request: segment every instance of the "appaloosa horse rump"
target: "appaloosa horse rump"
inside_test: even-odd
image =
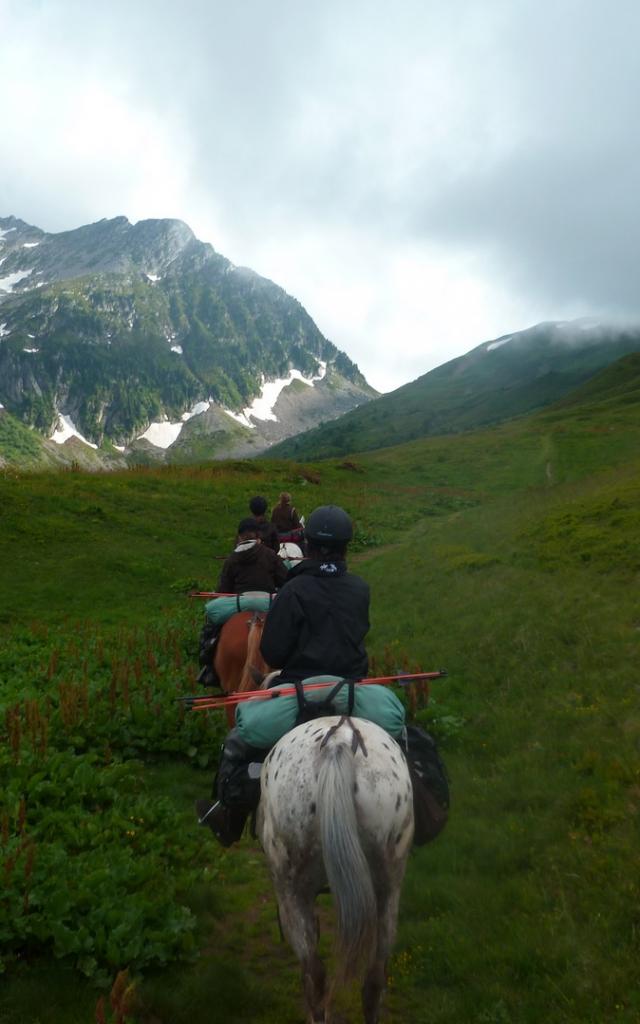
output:
[[[282,931],[300,961],[308,1022],[319,1023],[329,1021],[325,969],[317,953],[318,930],[314,906],[317,894],[329,885],[337,910],[338,958],[344,978],[363,975],[362,1000],[364,1024],[378,1024],[381,995],[386,984],[387,963],[395,937],[400,891],[414,830],[412,788],[406,760],[398,744],[381,728],[365,720],[334,716],[318,718],[295,727],[276,744],[264,762],[261,778],[261,800],[258,812],[258,830],[275,887]]]

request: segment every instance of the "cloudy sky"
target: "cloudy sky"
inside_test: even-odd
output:
[[[105,217],[177,217],[236,264],[247,265],[275,281],[303,303],[324,333],[357,362],[374,387],[387,391],[483,341],[543,321],[584,315],[640,317],[636,267],[640,227],[638,192],[640,145],[640,4],[631,0],[377,0],[109,0],[104,5],[77,0],[0,0],[0,216],[15,215],[48,231],[64,230]]]

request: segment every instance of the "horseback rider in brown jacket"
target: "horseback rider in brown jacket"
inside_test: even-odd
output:
[[[301,521],[296,509],[291,504],[291,495],[287,492],[282,492],[279,499],[279,503],[273,508],[271,516],[271,521],[275,526],[279,534],[285,537],[295,533],[301,530]]]
[[[258,527],[254,518],[245,518],[239,523],[235,550],[225,560],[218,582],[217,591],[224,594],[232,593],[239,594],[254,591],[273,593],[284,583],[287,577],[287,569],[283,562],[274,551],[260,541]],[[217,686],[218,682],[213,666],[216,645],[221,627],[207,620],[201,632],[199,644],[199,663],[202,669],[197,681],[205,686]]]
[[[283,562],[271,548],[262,543],[259,534],[259,525],[254,518],[246,518],[241,521],[238,527],[237,545],[232,553],[225,561],[218,582],[218,591],[222,593],[241,593],[249,591],[261,591],[273,593],[282,585],[287,577],[287,570]]]

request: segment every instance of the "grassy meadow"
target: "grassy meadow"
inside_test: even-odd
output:
[[[640,416],[633,400],[600,402],[590,394],[587,403],[569,404],[486,431],[418,441],[393,449],[308,465],[261,461],[100,474],[0,474],[0,872],[0,1020],[5,1024],[211,1024],[294,1024],[302,1019],[297,965],[279,939],[273,899],[259,849],[251,838],[225,852],[195,823],[192,800],[207,793],[225,723],[213,714],[184,713],[175,698],[194,691],[196,641],[202,610],[185,596],[192,585],[211,588],[251,495],[290,489],[301,512],[330,501],[345,505],[357,524],[351,566],[372,584],[372,669],[447,667],[449,677],[433,684],[429,704],[417,714],[438,737],[452,780],[452,814],[438,841],[411,854],[383,1020],[435,1024],[637,1024],[640,1020],[640,595]],[[337,1021],[357,1019],[358,992],[348,990],[337,999]],[[321,897],[321,919],[330,921],[330,902]]]

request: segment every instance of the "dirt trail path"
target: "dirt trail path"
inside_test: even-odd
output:
[[[234,861],[229,854],[229,898],[234,905],[217,922],[209,943],[202,951],[203,956],[229,956],[242,965],[250,976],[271,995],[277,989],[278,1007],[273,1016],[258,1016],[256,1020],[277,1024],[304,1019],[299,965],[288,945],[281,939],[277,917],[277,907],[269,874],[259,844],[244,842],[233,849]],[[331,979],[335,973],[335,960],[332,952],[335,918],[331,897],[323,894],[316,903],[320,929],[320,949]],[[357,983],[337,992],[333,1002],[332,1024],[346,1024],[360,1020],[360,992]],[[381,1014],[381,1024],[391,1024],[405,1019],[396,1006],[392,1010],[389,1004],[393,997],[387,996]]]

